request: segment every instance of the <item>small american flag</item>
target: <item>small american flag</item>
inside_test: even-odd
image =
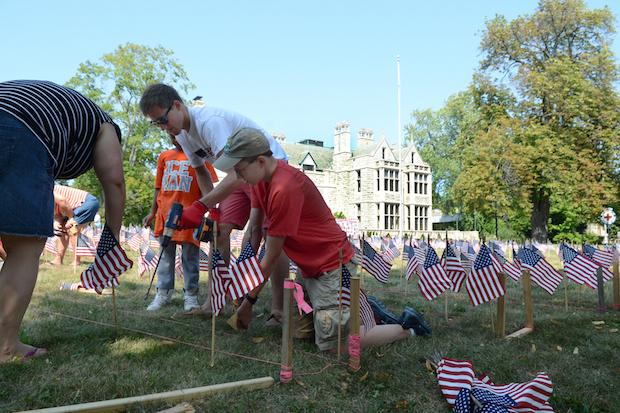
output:
[[[55,235],[54,237],[50,237],[46,240],[44,249],[52,254],[57,254],[56,242],[58,238]]]
[[[479,411],[485,413],[508,413],[511,411],[507,408],[516,406],[516,402],[509,396],[505,395],[501,395],[479,388],[474,388],[472,389],[461,389],[455,401],[454,408],[454,413],[475,413]],[[482,409],[478,410],[476,405],[471,398],[475,398],[479,404],[483,405]]]
[[[409,245],[405,245],[404,249],[408,257],[406,269],[406,278],[408,282],[421,264],[416,254],[413,246]]]
[[[580,285],[584,284],[593,289],[597,289],[597,272],[598,268],[602,268],[603,272],[603,280],[610,280],[613,276],[609,270],[601,267],[596,263],[585,256],[580,254],[576,250],[565,244],[561,244],[560,247],[561,256],[564,262],[564,271],[569,279]]]
[[[201,245],[199,249],[199,270],[202,271],[208,271],[209,263],[209,258],[208,253]]]
[[[468,275],[471,271],[473,264],[473,260],[472,260],[467,256],[463,253],[461,251],[460,256],[461,264]]]
[[[155,269],[158,261],[158,257],[154,251],[145,243],[141,248],[140,253],[140,257],[138,263],[138,270],[139,276],[143,276],[144,273]]]
[[[438,364],[437,377],[440,388],[446,400],[450,405],[454,405],[461,390],[474,391],[486,400],[494,400],[501,403],[501,401],[486,395],[489,399],[484,397],[480,391],[492,392],[492,396],[508,396],[515,403],[507,410],[512,413],[553,413],[554,411],[549,402],[553,389],[553,385],[548,375],[543,372],[538,373],[533,380],[522,383],[512,383],[504,385],[495,385],[486,374],[476,378],[472,364],[467,361],[444,358]],[[482,408],[481,412],[492,411]],[[502,402],[508,402],[505,398]]]
[[[489,248],[486,245],[482,244],[473,264],[472,272],[468,277],[466,283],[466,287],[470,300],[474,306],[490,301],[504,295],[505,291],[500,282],[496,268],[493,264]]]
[[[588,244],[583,244],[583,252],[586,256],[599,265],[604,268],[609,268],[613,261],[613,252],[609,251],[603,251],[599,250],[593,246]]]
[[[118,277],[132,267],[133,263],[127,256],[107,225],[106,225],[101,236],[97,249],[97,255],[93,263],[85,270],[80,274],[81,282],[83,287],[87,289],[93,289],[100,295],[103,289],[112,285],[118,285]]]
[[[213,255],[211,285],[211,298],[210,303],[213,314],[217,316],[225,304],[226,295],[229,289],[231,283],[229,270],[219,250],[215,250]]]
[[[233,299],[237,299],[243,296],[257,287],[265,281],[259,261],[250,243],[251,242],[247,242],[241,252],[235,263],[231,263],[230,270],[231,279],[230,294]]]
[[[452,290],[456,292],[460,291],[463,283],[467,277],[467,274],[464,269],[452,246],[447,245],[443,253],[441,261],[446,273],[448,277],[452,282]]]
[[[429,246],[426,254],[426,258],[419,273],[418,288],[425,299],[432,300],[448,289],[452,289],[452,283],[441,264],[439,259],[433,247]]]
[[[96,257],[96,248],[94,243],[87,235],[80,233],[77,238],[76,243],[76,255],[80,256],[91,257]]]
[[[526,248],[521,248],[517,255],[522,267],[530,271],[531,279],[533,282],[545,290],[548,294],[553,294],[561,282],[562,280],[562,275],[546,261],[543,257],[536,253],[532,249]]]
[[[368,302],[366,294],[360,288],[360,319],[361,323],[365,328],[367,332],[376,325],[373,312]],[[342,296],[342,306],[350,306],[351,273],[344,264],[342,267],[342,284],[341,288]]]
[[[504,255],[503,251],[498,243],[491,242],[492,250],[492,258],[496,260],[501,269],[501,272],[503,272],[515,281],[519,281],[521,274],[521,270],[519,264],[514,264],[509,262]]]
[[[128,239],[127,243],[132,250],[135,251],[139,251],[144,241],[140,233],[136,233]]]
[[[378,281],[382,283],[386,283],[388,279],[391,266],[391,264],[385,261],[383,257],[375,251],[369,243],[364,240],[362,242],[363,248],[362,267]]]
[[[381,248],[383,252],[382,254],[385,260],[386,261],[391,264],[393,263],[394,259],[400,256],[400,252],[398,248],[393,241],[391,239],[387,242],[387,246],[383,243],[381,244]]]

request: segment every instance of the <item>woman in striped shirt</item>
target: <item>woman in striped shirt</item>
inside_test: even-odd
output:
[[[90,100],[73,90],[47,81],[19,80],[0,83],[0,202],[2,209],[0,216],[0,234],[7,256],[0,273],[0,363],[16,359],[25,359],[45,355],[47,350],[22,343],[19,339],[19,330],[37,279],[39,260],[46,238],[53,234],[54,199],[53,192],[54,179],[72,179],[93,168],[102,186],[105,197],[106,222],[118,240],[125,201],[125,191],[119,128],[107,113]]]

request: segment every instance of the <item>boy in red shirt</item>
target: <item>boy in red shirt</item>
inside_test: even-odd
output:
[[[342,265],[348,269],[353,277],[356,273],[356,265],[352,262],[354,251],[345,234],[337,224],[330,210],[313,182],[299,170],[272,156],[267,139],[259,129],[244,128],[230,137],[222,155],[214,163],[215,167],[222,170],[234,169],[239,177],[252,185],[252,210],[263,222],[263,227],[267,227],[266,250],[261,266],[266,279],[270,276],[282,251],[302,270],[302,282],[307,290],[314,309],[315,340],[320,350],[331,350],[337,347],[338,325],[342,325],[345,338],[350,315],[348,307],[343,308],[341,318],[338,311],[341,267],[338,253],[342,250]],[[398,324],[376,326],[368,331],[362,331],[361,346],[380,345],[406,338],[414,334],[414,326],[425,322],[417,318]],[[251,320],[252,308],[263,285],[248,294],[237,312],[239,326],[246,328]]]
[[[201,197],[201,192],[197,182],[195,170],[190,165],[189,161],[174,137],[170,135],[171,141],[175,148],[161,153],[158,159],[154,198],[151,211],[143,220],[143,226],[148,227],[155,218],[155,236],[162,237],[164,225],[173,203],[180,203],[185,209]],[[184,287],[184,310],[189,311],[199,308],[198,300],[199,274],[199,251],[200,243],[194,239],[191,229],[175,231],[170,242],[162,253],[157,272],[158,281],[156,294],[154,299],[147,308],[148,311],[155,311],[170,303],[174,287],[175,275],[174,275],[177,244],[182,244],[182,260]],[[217,176],[211,164],[205,162],[205,166],[209,172],[213,182],[217,182]]]

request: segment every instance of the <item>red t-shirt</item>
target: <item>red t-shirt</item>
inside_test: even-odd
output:
[[[187,157],[184,152],[172,149],[161,153],[158,160],[155,188],[160,190],[157,200],[157,208],[154,234],[159,237],[163,232],[164,224],[173,203],[181,203],[184,208],[191,206],[192,203],[201,198],[201,192],[197,182],[194,168],[191,167]],[[172,240],[178,242],[192,242],[197,245],[200,245],[193,237],[193,229],[175,231]],[[205,165],[210,173],[213,182],[217,182],[217,176],[214,169],[210,163],[205,162]]]
[[[337,269],[339,265],[339,249],[342,249],[343,263],[349,262],[354,253],[345,233],[337,224],[329,208],[315,185],[307,176],[284,161],[278,161],[277,167],[273,174],[270,182],[263,181],[252,187],[252,208],[262,209],[269,224],[267,234],[271,236],[285,237],[284,252],[299,266],[305,278],[317,278],[325,272]]]

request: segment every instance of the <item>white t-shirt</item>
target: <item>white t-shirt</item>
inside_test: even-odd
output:
[[[261,128],[253,121],[246,117],[234,112],[212,107],[202,106],[204,107],[188,107],[190,122],[190,132],[183,130],[176,138],[189,160],[192,167],[203,166],[205,160],[212,163],[216,160],[227,142],[228,138],[242,128],[253,128],[261,130],[267,138],[274,158],[287,160],[287,156],[279,143],[267,132]]]

